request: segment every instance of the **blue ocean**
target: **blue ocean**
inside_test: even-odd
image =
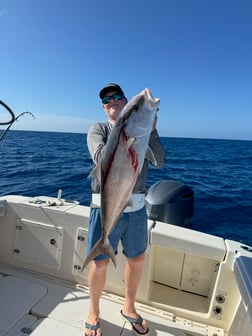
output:
[[[161,139],[166,152],[166,163],[162,169],[150,168],[148,182],[148,187],[160,180],[174,180],[186,184],[194,191],[194,215],[192,229],[201,231],[244,243],[252,246],[252,141],[205,139],[183,138],[174,138],[162,137]],[[9,131],[0,143],[0,196],[10,194],[14,195],[37,196],[46,195],[56,197],[59,189],[62,189],[62,198],[76,200],[85,205],[89,205],[90,199],[90,181],[88,175],[93,165],[88,152],[86,142],[86,134],[22,131]],[[0,135],[4,132],[0,130]]]

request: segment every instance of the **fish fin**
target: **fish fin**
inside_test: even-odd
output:
[[[115,268],[116,268],[116,260],[115,256],[114,251],[109,241],[107,239],[107,243],[106,241],[105,245],[101,238],[95,245],[92,249],[91,251],[84,261],[82,266],[81,271],[82,272],[91,261],[97,256],[101,254],[105,254],[110,257],[113,263]]]
[[[116,269],[116,259],[114,251],[111,244],[109,243],[106,248],[105,254],[107,254],[110,258],[111,259],[114,266]]]
[[[92,170],[89,174],[88,177],[89,178],[97,179],[99,182],[100,184],[101,182],[101,162],[99,162]]]
[[[127,149],[130,148],[135,141],[135,138],[133,137],[129,137],[127,140]]]
[[[126,207],[131,206],[133,205],[132,200],[131,194],[127,201],[126,206]]]
[[[148,146],[145,156],[146,159],[149,160],[155,167],[157,164],[157,162],[154,154],[151,148]]]

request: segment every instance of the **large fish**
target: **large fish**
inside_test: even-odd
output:
[[[100,179],[101,191],[101,210],[102,236],[85,259],[82,267],[82,271],[94,257],[100,254],[107,254],[111,259],[116,268],[116,261],[114,252],[108,238],[123,211],[129,203],[130,198],[137,179],[142,168],[148,146],[150,135],[159,105],[159,99],[155,99],[148,88],[146,88],[127,103],[121,112],[115,124],[109,137],[104,155],[102,159],[92,172],[91,177]]]

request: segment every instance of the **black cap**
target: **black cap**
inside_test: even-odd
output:
[[[120,94],[124,97],[125,97],[124,93],[120,86],[118,84],[112,83],[107,84],[100,92],[99,95],[102,100],[106,95],[109,92],[114,91]]]

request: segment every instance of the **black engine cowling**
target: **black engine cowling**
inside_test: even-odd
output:
[[[148,192],[146,196],[146,207],[148,218],[151,219],[163,222],[180,226],[187,227],[191,226],[193,218],[194,206],[194,193],[192,189],[186,185],[180,182],[171,180],[162,180],[157,182],[150,187]]]

